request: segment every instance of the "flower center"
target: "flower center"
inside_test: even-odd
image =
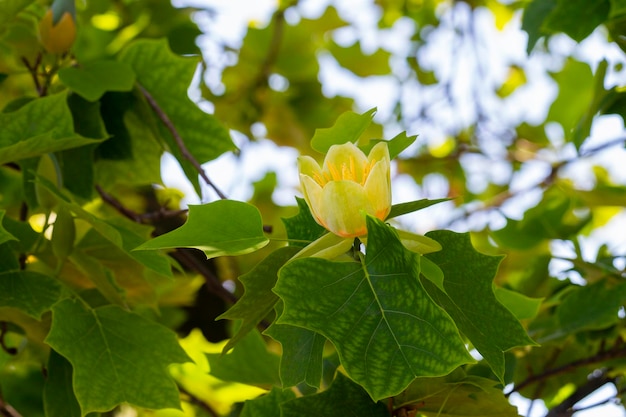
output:
[[[313,175],[313,179],[322,187],[331,181],[338,181],[345,180],[357,182],[363,187],[373,167],[378,162],[374,159],[368,162],[363,165],[360,174],[360,181],[354,158],[351,156],[348,163],[345,162],[338,166],[338,165],[329,161],[326,161],[327,170],[315,172]]]

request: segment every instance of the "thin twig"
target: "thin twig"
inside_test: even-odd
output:
[[[97,185],[95,187],[101,198],[115,209],[126,217],[135,222],[143,224],[151,224],[158,221],[173,217],[177,217],[188,212],[186,209],[174,210],[169,210],[162,208],[157,211],[140,214],[133,211],[124,206],[121,202],[114,197],[103,190],[101,186]]]
[[[199,163],[187,148],[182,138],[174,125],[168,116],[159,105],[152,95],[142,86],[138,84],[140,91],[159,118],[170,132],[182,156],[189,161],[196,170],[207,185],[210,186],[221,199],[227,199],[227,197],[209,178]]]
[[[530,384],[544,380],[554,376],[570,372],[575,370],[580,367],[599,363],[604,361],[621,357],[626,357],[626,349],[620,339],[612,349],[605,351],[601,351],[593,356],[574,361],[564,365],[546,370],[542,373],[530,376],[512,388],[509,392],[504,395],[507,397],[514,392],[518,392]]]
[[[46,90],[42,86],[40,82],[37,74],[37,70],[41,62],[42,56],[41,52],[37,56],[35,63],[31,67],[30,63],[26,57],[22,57],[21,59],[24,64],[30,73],[33,79],[37,92],[40,97],[46,95]]]
[[[9,404],[5,402],[1,396],[0,397],[0,416],[5,417],[22,417],[22,415]]]

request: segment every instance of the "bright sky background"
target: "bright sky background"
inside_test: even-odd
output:
[[[490,76],[504,81],[510,61],[522,63],[529,81],[506,101],[504,111],[514,120],[542,121],[557,92],[556,87],[544,69],[558,70],[562,62],[536,54],[526,57],[526,34],[521,31],[519,16],[499,33],[493,27],[491,14],[484,10],[479,17],[487,32]],[[273,197],[277,204],[294,205],[294,195],[300,195],[296,162],[297,152],[290,148],[280,148],[270,141],[262,139],[252,143],[235,135],[236,144],[242,148],[241,156],[225,155],[205,165],[206,173],[230,198],[245,201],[252,195],[252,183],[262,178],[267,171],[275,171],[278,177],[278,187]],[[230,46],[239,47],[250,21],[262,27],[269,20],[277,2],[269,0],[184,0],[185,4],[214,8],[219,14],[211,19],[205,13],[198,13],[195,18],[201,28],[207,28]],[[398,86],[390,80],[380,77],[372,77],[364,81],[342,69],[331,59],[322,57],[320,78],[326,95],[344,95],[355,97],[359,112],[376,106],[382,120],[392,111],[392,98]],[[400,21],[384,36],[376,36],[372,29],[377,19],[376,11],[368,0],[341,0],[333,3],[343,18],[354,24],[356,30],[342,31],[337,40],[350,43],[359,38],[365,50],[374,50],[380,46],[400,55],[406,53],[402,44],[394,41],[412,30],[410,21]],[[550,45],[563,51],[564,56],[573,51],[576,58],[590,63],[594,70],[601,59],[608,59],[610,66],[625,61],[623,52],[613,45],[607,46],[603,34],[597,31],[580,45],[563,36],[555,36]],[[582,187],[592,187],[591,165],[600,159],[616,182],[626,183],[626,150],[613,147],[592,158],[568,166],[562,173]],[[441,181],[433,178],[423,187],[419,187],[408,177],[396,176],[393,185],[393,203],[445,196]],[[608,242],[614,253],[626,253],[626,212],[622,211],[610,224],[586,240],[586,254],[594,254],[599,241]],[[163,157],[163,172],[169,173],[164,180],[166,185],[180,189],[185,193],[187,205],[211,201],[216,197],[210,189],[204,190],[204,201],[197,196],[172,157]],[[593,126],[592,137],[585,146],[591,148],[625,135],[623,121],[619,116],[603,116]],[[447,223],[454,212],[438,209],[402,220],[407,229],[422,233]],[[446,61],[451,55],[446,53],[447,35],[442,32],[419,58],[423,64],[431,62],[437,71],[445,71],[455,64]],[[554,158],[575,155],[571,148],[565,155],[545,154],[546,161],[525,167],[522,177],[510,186],[514,189],[524,189],[544,176]],[[519,219],[525,209],[537,203],[542,196],[538,193],[530,193],[513,204],[505,205],[504,210],[508,216]],[[578,417],[626,417],[623,408],[609,404],[574,414]],[[306,16],[318,17],[329,1],[302,0],[300,4]],[[409,131],[408,134],[420,134],[419,140],[435,145],[445,138],[437,131]],[[597,391],[596,395],[580,402],[579,406],[594,404],[615,394],[612,384],[606,389]],[[215,59],[223,57],[209,38],[199,40],[204,52]],[[499,175],[498,167],[491,171],[477,170],[469,178],[470,182],[482,183],[485,175]],[[625,73],[611,71],[606,88],[619,83],[624,84]],[[511,399],[519,408],[521,414],[525,416],[529,402],[514,394]],[[207,81],[212,88],[219,89],[219,73],[209,71]],[[537,401],[530,417],[544,416],[547,410]],[[555,244],[554,250],[565,256],[572,256],[571,248]],[[560,126],[555,126],[550,139],[558,138]],[[189,95],[198,102],[200,96],[192,89]],[[393,137],[398,131],[384,132],[387,139]],[[286,14],[286,19],[294,23],[297,16]],[[202,107],[212,111],[211,103],[201,103]],[[227,59],[216,65],[234,64]]]

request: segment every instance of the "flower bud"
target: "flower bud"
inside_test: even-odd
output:
[[[300,181],[305,198],[316,221],[328,230],[341,237],[359,237],[367,234],[365,214],[374,216],[381,220],[385,220],[391,208],[390,157],[386,142],[380,142],[374,146],[367,157],[356,145],[349,143],[331,146],[326,156],[322,168],[312,157],[304,156],[299,158]]]
[[[41,42],[47,52],[57,54],[65,53],[70,49],[75,40],[76,34],[74,0],[55,0],[51,7],[46,13],[39,23],[39,32]]]

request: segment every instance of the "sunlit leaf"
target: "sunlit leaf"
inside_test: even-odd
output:
[[[523,294],[500,287],[497,287],[493,290],[498,301],[506,307],[518,320],[531,319],[537,315],[543,299],[541,298],[532,298],[528,297]]]
[[[83,415],[93,411],[107,411],[124,402],[147,408],[179,408],[179,396],[177,387],[167,372],[167,366],[172,363],[182,363],[191,360],[178,343],[174,333],[158,324],[115,306],[105,306],[88,310],[78,301],[66,300],[54,305],[52,327],[46,341],[51,346],[72,364],[74,374],[73,379],[74,391]]]
[[[333,126],[329,128],[321,128],[316,130],[315,134],[311,140],[311,147],[315,150],[325,154],[332,145],[337,145],[349,142],[356,142],[371,123],[376,109],[374,108],[362,114],[358,114],[353,112],[345,112],[338,118]]]
[[[253,206],[246,203],[230,200],[221,200],[205,205],[189,206],[189,216],[187,221],[184,225],[173,231],[157,237],[137,247],[136,250],[145,250],[168,249],[183,247],[196,248],[201,250],[210,258],[227,255],[239,255],[252,252],[265,246],[269,241],[263,232],[263,225],[259,211]]]
[[[317,258],[300,259],[285,265],[281,271],[275,291],[284,301],[285,309],[278,322],[307,328],[320,333],[332,341],[339,353],[342,363],[350,377],[363,386],[375,400],[400,393],[416,376],[430,376],[443,375],[458,366],[471,360],[450,317],[433,302],[419,282],[419,255],[405,249],[393,229],[376,219],[368,216],[368,245],[364,262],[333,262]]]
[[[448,201],[451,199],[445,198],[441,199],[435,199],[431,200],[427,199],[423,199],[409,202],[395,204],[393,205],[389,214],[387,217],[388,219],[396,217],[423,209],[442,202]]]
[[[7,113],[0,113],[0,160],[0,164],[32,157],[48,153],[101,142],[102,138],[94,139],[82,137],[74,132],[72,116],[66,101],[67,93],[59,93],[33,100],[15,111]]]

